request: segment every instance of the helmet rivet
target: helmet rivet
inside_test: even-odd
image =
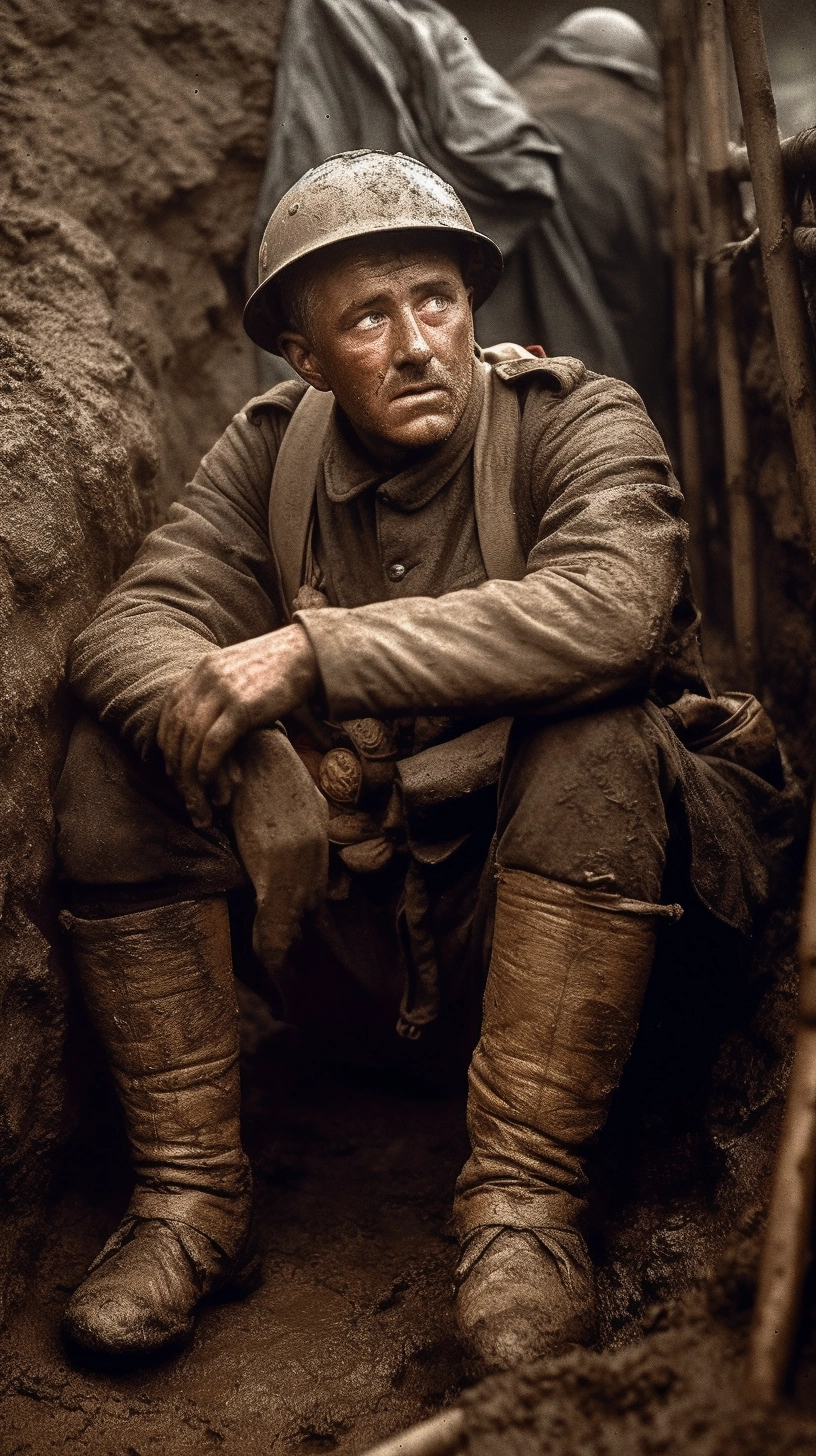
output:
[[[295,201],[288,209],[290,217],[294,215],[298,212],[299,204]]]

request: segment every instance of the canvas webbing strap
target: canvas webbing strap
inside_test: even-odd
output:
[[[513,492],[520,430],[520,410],[515,387],[501,381],[489,364],[479,364],[486,373],[484,403],[474,443],[474,490],[477,531],[484,564],[490,579],[517,580],[525,575],[526,561],[520,544]]]
[[[287,616],[291,615],[293,601],[305,579],[306,563],[311,537],[317,481],[323,454],[325,437],[334,403],[334,394],[309,388],[292,415],[281,442],[274,470],[269,503],[269,531],[272,548],[279,569],[283,600]]]

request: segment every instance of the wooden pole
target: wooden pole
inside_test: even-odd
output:
[[[780,1396],[786,1379],[798,1324],[801,1295],[811,1255],[811,1235],[816,1167],[816,811],[812,823],[801,918],[799,949],[800,975],[799,1017],[796,1035],[794,1057],[761,1257],[756,1300],[749,1347],[749,1391],[763,1402],[773,1402]]]
[[[693,211],[688,168],[686,114],[687,75],[685,47],[687,30],[687,0],[660,0],[659,17],[662,36],[662,64],[664,88],[665,137],[673,263],[674,344],[682,482],[690,531],[689,556],[697,604],[704,614],[707,604],[707,564],[705,508],[695,369],[695,337]]]
[[[785,190],[783,163],[767,59],[759,0],[725,0],[736,71],[757,212],[764,269],[785,394],[789,422],[809,528],[811,551],[816,558],[816,372],[811,334],[795,254],[792,223]]]
[[[463,1451],[466,1442],[464,1417],[461,1408],[452,1407],[429,1419],[411,1427],[368,1450],[363,1456],[454,1456]]]
[[[700,122],[710,201],[710,254],[712,258],[717,354],[721,406],[725,478],[729,509],[733,617],[738,666],[742,683],[753,692],[758,687],[759,669],[758,614],[753,502],[748,489],[749,439],[736,320],[736,312],[730,260],[721,252],[732,239],[732,184],[730,173],[726,40],[722,0],[699,0],[698,58],[700,93]]]

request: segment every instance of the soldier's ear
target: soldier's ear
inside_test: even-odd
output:
[[[283,355],[301,378],[308,384],[319,391],[328,392],[331,387],[325,378],[318,360],[308,339],[303,335],[292,332],[284,332],[278,336],[278,347]]]

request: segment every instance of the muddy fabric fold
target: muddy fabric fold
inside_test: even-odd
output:
[[[253,937],[254,951],[271,976],[278,970],[299,933],[303,914],[318,907],[325,893],[329,866],[328,807],[287,738],[279,731],[261,730],[247,735],[234,753],[240,777],[230,808],[230,819],[238,853],[255,889],[256,907]]]

